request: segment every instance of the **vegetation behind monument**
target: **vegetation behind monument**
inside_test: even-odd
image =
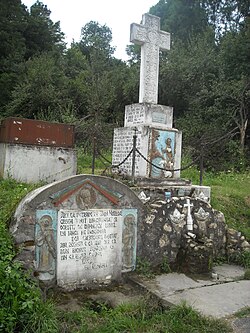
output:
[[[99,149],[111,147],[113,127],[123,123],[124,106],[138,101],[139,69],[140,52],[138,47],[131,45],[127,48],[130,60],[126,63],[113,57],[114,49],[111,45],[112,35],[110,28],[93,21],[86,24],[82,29],[80,42],[74,42],[66,49],[59,22],[53,23],[50,17],[50,12],[46,5],[38,1],[28,10],[17,0],[11,2],[3,0],[1,11],[0,91],[0,118],[15,116],[72,123],[76,125],[77,143],[88,149],[94,136],[98,137]],[[160,54],[159,104],[174,106],[175,126],[183,131],[183,148],[193,159],[202,152],[204,156],[205,166],[213,170],[234,169],[241,170],[245,168],[249,157],[246,147],[249,143],[249,131],[247,126],[249,103],[249,18],[248,13],[249,1],[204,1],[188,1],[160,0],[149,12],[160,17],[162,29],[171,33],[172,39],[171,51]]]

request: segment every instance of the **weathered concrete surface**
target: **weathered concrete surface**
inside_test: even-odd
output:
[[[218,318],[226,317],[232,315],[236,312],[245,307],[250,306],[250,280],[239,280],[244,272],[241,267],[224,265],[214,269],[217,274],[218,279],[209,278],[206,280],[192,278],[183,274],[173,273],[157,276],[153,279],[149,280],[136,276],[132,277],[133,281],[162,300],[163,305],[177,305],[184,301],[200,312],[206,315]]]
[[[235,333],[249,333],[250,331],[250,317],[246,317],[244,318],[239,318],[233,321],[232,326],[234,330]]]
[[[245,270],[243,267],[235,265],[224,264],[220,266],[216,266],[213,270],[217,275],[217,279],[220,281],[232,281],[236,279],[243,279],[245,271]]]
[[[53,182],[76,174],[77,165],[76,154],[76,150],[72,148],[68,148],[47,146],[41,146],[6,143],[0,143],[0,175],[4,178],[11,177],[21,182],[32,183],[36,183],[40,181]]]
[[[246,306],[250,306],[250,281],[240,281],[238,282],[231,282],[223,284],[185,290],[183,292],[168,297],[168,301],[174,304],[178,304],[182,301],[186,301],[190,305],[204,314],[219,318],[228,316],[233,314],[238,311],[242,308]]]

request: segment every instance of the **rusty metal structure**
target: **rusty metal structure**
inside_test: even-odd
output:
[[[5,143],[21,144],[28,145],[60,147],[66,148],[70,148],[74,147],[74,125],[71,125],[59,123],[53,123],[45,121],[26,119],[15,117],[8,117],[1,122],[0,129],[0,142]]]

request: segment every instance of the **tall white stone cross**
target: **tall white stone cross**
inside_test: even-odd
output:
[[[140,78],[140,82],[139,103],[152,103],[157,104],[158,100],[158,87],[159,65],[159,50],[170,50],[170,33],[160,30],[160,18],[156,16],[148,14],[144,14],[142,17],[142,25],[133,23],[130,29],[130,41],[136,44],[141,45],[141,57]]]

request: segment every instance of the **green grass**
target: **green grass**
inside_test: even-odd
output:
[[[81,311],[69,313],[62,313],[60,320],[61,324],[64,328],[64,333],[115,333],[119,332],[130,333],[202,333],[228,333],[232,331],[223,321],[204,317],[190,307],[184,304],[173,307],[169,310],[164,310],[155,303],[145,301],[135,304],[124,304],[114,309],[110,309],[104,306],[100,306],[97,312],[85,306]]]
[[[240,231],[250,240],[250,172],[240,173],[242,174],[233,173],[222,173],[213,177],[210,175],[206,181],[206,184],[211,184],[212,190],[212,199],[211,201],[212,207],[223,212],[225,216],[227,224],[231,227],[236,229]]]
[[[250,307],[246,307],[242,309],[235,314],[236,317],[241,318],[250,316]]]
[[[77,159],[78,163],[77,172],[79,174],[91,174],[92,172],[92,163],[93,155],[89,153],[85,153],[83,149],[78,149],[77,152]],[[100,156],[96,156],[95,160],[94,169],[94,174],[99,175],[103,173],[111,164],[106,161],[112,162],[112,153],[110,152],[105,152],[107,153],[103,153],[103,157]],[[106,159],[107,161],[104,160]]]

